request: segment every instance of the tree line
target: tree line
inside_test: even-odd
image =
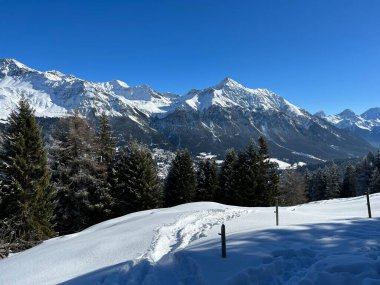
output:
[[[356,164],[349,164],[343,171],[334,163],[328,167],[320,168],[312,172],[306,171],[305,176],[307,194],[310,201],[314,201],[326,199],[354,197],[355,196],[364,195],[367,191],[370,193],[376,193],[380,192],[380,150],[375,154],[371,152]]]
[[[203,159],[195,164],[189,150],[178,150],[170,166],[168,174],[164,182],[159,179],[156,163],[150,150],[144,145],[132,140],[124,147],[116,147],[117,143],[113,137],[111,127],[107,116],[103,114],[99,119],[99,127],[97,132],[89,122],[76,111],[71,117],[61,118],[49,138],[45,141],[32,109],[26,100],[22,99],[19,103],[18,108],[10,114],[5,131],[0,142],[0,247],[6,245],[12,250],[22,250],[50,237],[76,232],[102,221],[137,211],[174,206],[179,204],[200,201],[212,201],[243,206],[271,206],[278,193],[278,184],[279,180],[277,164],[270,162],[267,143],[262,136],[257,142],[252,141],[246,149],[237,153],[233,150],[227,151],[225,160],[219,169],[214,159]]]

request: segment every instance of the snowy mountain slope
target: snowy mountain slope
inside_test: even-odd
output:
[[[269,141],[272,154],[282,160],[288,160],[292,163],[299,161],[315,162],[319,159],[323,160],[337,158],[361,156],[359,153],[366,153],[371,147],[362,140],[346,132],[332,126],[325,121],[293,105],[286,100],[270,91],[263,89],[253,89],[247,88],[227,77],[216,86],[200,90],[193,90],[178,100],[170,111],[158,117],[152,119],[152,127],[162,133],[174,145],[180,147],[187,147],[196,152],[209,151],[222,155],[226,148],[232,148],[241,149],[247,145],[251,139],[257,140],[258,136],[265,136]]]
[[[103,112],[110,116],[115,131],[122,144],[128,140],[131,136],[156,147],[174,150],[179,147],[190,149],[194,153],[211,152],[223,157],[226,149],[231,148],[240,149],[246,146],[252,138],[255,142],[263,134],[269,140],[272,156],[290,163],[302,161],[307,163],[321,160],[361,156],[372,150],[371,146],[359,138],[337,128],[323,120],[295,106],[283,98],[266,89],[250,89],[227,77],[217,85],[201,90],[193,90],[183,96],[167,93],[161,94],[147,85],[132,87],[122,81],[116,80],[100,83],[84,80],[55,71],[42,72],[32,69],[13,59],[1,59],[0,64],[0,122],[5,120],[22,96],[28,99],[39,117],[52,118],[67,116],[76,110],[96,124],[96,117]],[[55,120],[47,120],[40,119],[44,126]],[[55,128],[48,125],[46,129]]]
[[[99,83],[83,80],[70,75],[66,75],[56,71],[41,72],[30,68],[13,59],[0,59],[0,118],[5,119],[9,113],[15,106],[22,96],[30,100],[31,104],[36,110],[36,115],[43,117],[58,117],[65,116],[76,108],[84,115],[89,115],[93,114],[98,115],[103,111],[110,116],[134,116],[139,117],[140,112],[148,116],[152,113],[164,112],[159,108],[171,105],[171,99],[160,94],[147,85],[130,87],[125,83],[118,80],[103,83]]]
[[[347,109],[340,113],[336,115],[327,115],[323,112],[316,113],[316,115],[324,119],[333,125],[341,129],[347,130],[365,139],[371,144],[376,147],[380,147],[380,108],[371,108],[365,112],[360,115],[355,114],[352,110]]]
[[[76,234],[51,239],[34,248],[0,261],[0,284],[26,285],[31,284],[143,284],[147,285],[194,284],[228,284],[232,285],[259,284],[379,284],[380,276],[380,247],[378,243],[380,235],[380,194],[372,194],[371,199],[373,219],[367,219],[366,197],[360,197],[322,201],[291,207],[280,207],[280,227],[275,226],[274,208],[243,208],[205,202],[187,204],[171,208],[139,212],[101,223]],[[220,258],[220,238],[218,234],[222,223],[226,224],[227,240],[227,259]]]
[[[225,108],[238,106],[239,108],[249,109],[254,112],[258,110],[263,111],[268,111],[272,110],[286,113],[292,116],[304,116],[304,112],[299,108],[290,103],[285,99],[266,89],[251,89],[244,86],[230,78],[226,78],[218,84],[212,87],[201,90],[192,90],[184,96],[181,99],[177,104],[186,105],[197,111],[202,111],[216,105]]]

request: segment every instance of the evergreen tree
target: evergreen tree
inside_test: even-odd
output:
[[[221,167],[219,178],[219,183],[218,194],[216,195],[217,201],[222,203],[229,204],[235,204],[237,201],[237,191],[235,186],[236,168],[237,156],[234,150],[231,149],[226,151],[225,159]]]
[[[370,182],[370,193],[379,193],[380,191],[380,172],[378,168],[375,168],[373,171]]]
[[[282,205],[287,206],[291,206],[301,204],[307,202],[306,191],[306,182],[304,176],[303,176],[295,170],[291,169],[292,170],[284,170],[280,177],[279,187],[280,199]]]
[[[97,137],[98,143],[98,147],[99,151],[100,161],[106,164],[110,164],[112,160],[115,150],[115,144],[114,140],[112,136],[112,132],[108,117],[103,112],[100,118],[100,128],[98,138]]]
[[[340,176],[339,171],[337,166],[334,162],[333,164],[328,170],[326,173],[327,178],[326,185],[326,199],[330,199],[337,198],[340,196],[341,189],[340,191]]]
[[[259,142],[259,149],[257,152],[253,140],[244,152],[239,153],[235,166],[233,185],[237,192],[236,204],[242,206],[268,206],[273,204],[275,199],[278,195],[278,185],[279,179],[277,170],[278,166],[277,164],[270,162],[269,157],[268,147],[264,137],[260,137]]]
[[[258,183],[257,179],[258,173],[258,155],[255,149],[254,143],[252,141],[245,151],[239,153],[236,165],[235,178],[234,178],[237,195],[236,204],[240,206],[258,206],[260,202],[257,191]]]
[[[107,169],[105,165],[100,163],[98,158],[96,138],[94,130],[86,119],[80,117],[77,111],[74,116],[61,119],[54,134],[54,141],[51,149],[53,176],[58,192],[58,206],[56,215],[57,229],[61,234],[76,232],[96,223],[103,221],[109,217],[111,212],[112,198],[109,193],[107,181]]]
[[[326,194],[327,176],[326,171],[319,168],[313,176],[311,190],[311,200],[314,201],[322,200],[326,199]]]
[[[171,164],[165,183],[164,194],[164,204],[169,207],[184,203],[188,203],[193,201],[195,197],[195,191],[196,181],[191,156],[188,150],[183,150],[181,151],[177,151],[174,159]]]
[[[380,149],[379,149],[376,154],[374,158],[374,165],[380,172]]]
[[[198,164],[197,177],[196,191],[195,200],[198,201],[213,201],[216,194],[217,189],[218,185],[217,180],[217,168],[215,160],[206,159],[208,160],[200,160]]]
[[[270,206],[274,204],[275,198],[279,195],[278,188],[279,179],[278,172],[278,164],[274,163],[269,160],[269,152],[267,143],[264,137],[262,135],[259,139],[258,164],[258,183],[257,188],[259,200],[260,201],[259,206]]]
[[[307,168],[304,175],[304,179],[306,184],[306,195],[307,201],[312,201],[313,182],[313,175]]]
[[[6,228],[12,231],[4,234],[13,235],[16,240],[20,241],[35,242],[55,235],[52,225],[52,221],[55,207],[55,191],[50,181],[51,177],[50,171],[48,167],[47,156],[41,136],[41,131],[36,122],[33,111],[28,103],[25,99],[21,99],[16,110],[11,113],[8,119],[8,124],[4,136],[4,140],[0,149],[0,175],[2,182],[0,190],[0,217],[2,230]]]
[[[115,201],[114,216],[121,216],[132,212],[157,208],[162,206],[162,193],[156,165],[151,153],[147,148],[135,142],[130,142],[127,149],[117,156],[113,174],[114,183],[112,183],[112,195]]]
[[[373,171],[375,166],[374,165],[375,159],[372,153],[370,152],[363,160],[362,162],[358,164],[356,168],[357,176],[357,194],[360,195],[364,195],[365,191],[366,193],[370,187],[371,175],[372,177]]]
[[[350,166],[347,166],[344,176],[342,187],[340,195],[341,199],[342,198],[354,197],[356,194],[356,187],[357,189],[356,180],[356,174],[355,169],[352,165],[348,165]]]

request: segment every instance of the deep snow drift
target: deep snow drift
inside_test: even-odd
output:
[[[360,197],[316,202],[298,206],[280,208],[280,226],[276,228],[274,208],[246,208],[227,206],[214,203],[193,203],[165,209],[152,210],[131,214],[96,225],[79,233],[52,239],[34,248],[0,261],[0,284],[114,284],[227,284],[231,285],[252,284],[380,284],[380,194],[373,194],[371,198],[373,219],[367,219],[366,197]],[[220,258],[220,225],[224,222],[226,226],[227,238],[227,259]]]

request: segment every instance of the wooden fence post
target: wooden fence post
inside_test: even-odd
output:
[[[366,193],[367,202],[368,214],[369,218],[372,218],[371,211],[370,201],[369,196],[369,189]]]
[[[222,224],[221,229],[221,233],[218,234],[221,235],[221,244],[222,254],[222,258],[226,258],[226,241],[225,230],[225,226],[226,225]]]
[[[276,226],[279,226],[279,209],[278,211],[279,203],[279,198],[276,198],[276,211],[275,209],[276,217]]]

